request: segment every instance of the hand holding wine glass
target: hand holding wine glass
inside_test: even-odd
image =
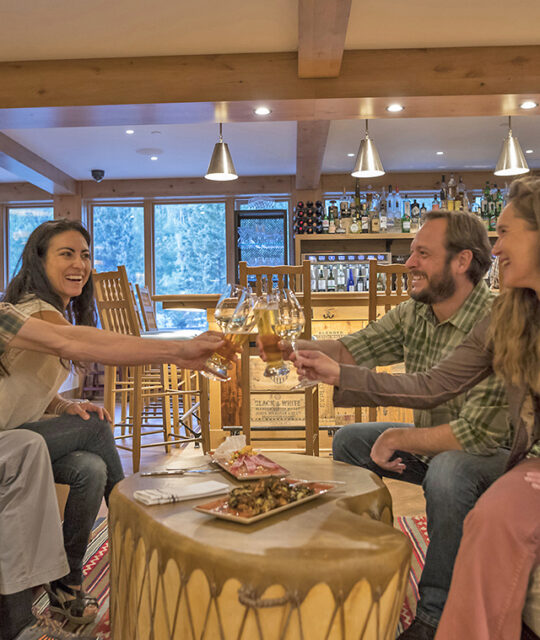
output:
[[[216,322],[224,334],[225,340],[223,346],[219,348],[205,364],[205,371],[202,372],[207,378],[220,381],[231,380],[228,371],[231,367],[236,353],[248,338],[255,324],[256,318],[254,311],[255,299],[250,290],[246,288],[233,285],[228,285],[226,290],[221,296],[216,306],[214,314]]]
[[[335,386],[339,386],[340,376],[340,364],[325,354],[319,351],[307,350],[301,350],[293,352],[291,359],[296,368],[301,380],[300,384],[305,381],[316,384],[320,382]]]

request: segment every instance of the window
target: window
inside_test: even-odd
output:
[[[16,273],[20,256],[25,245],[32,231],[38,226],[44,222],[53,219],[53,207],[16,207],[8,209],[8,230],[9,234],[8,247],[8,266],[9,280]]]
[[[129,205],[121,206],[96,205],[92,207],[93,215],[93,244],[94,266],[97,272],[116,270],[119,265],[125,265],[130,282],[145,285],[144,246],[144,210],[142,206],[133,206]]]
[[[226,283],[226,235],[225,202],[207,202],[203,203],[155,204],[154,211],[155,270],[155,293],[160,294],[217,293],[223,289]],[[157,314],[158,326],[200,329],[207,329],[206,311],[163,311],[158,304]]]

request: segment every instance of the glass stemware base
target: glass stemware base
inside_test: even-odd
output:
[[[290,368],[283,362],[279,363],[273,364],[268,364],[265,370],[263,375],[271,379],[274,383],[280,384],[284,382],[290,372]]]
[[[206,370],[200,372],[206,377],[206,378],[222,382],[229,381],[232,377],[228,374],[231,367],[231,363],[226,361],[222,361],[214,355],[205,363]]]

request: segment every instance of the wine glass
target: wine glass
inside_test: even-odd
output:
[[[233,366],[233,358],[238,348],[244,344],[248,338],[255,325],[256,317],[254,311],[256,299],[248,288],[240,287],[236,285],[228,285],[226,290],[219,299],[214,312],[216,322],[224,334],[224,345],[205,362],[205,370],[201,372],[207,378],[223,382],[231,379],[228,370]]]
[[[279,291],[273,291],[268,293],[264,293],[258,297],[256,306],[257,324],[260,343],[267,360],[267,365],[264,371],[264,376],[271,378],[274,382],[279,383],[283,382],[290,371],[290,369],[283,360],[281,352],[278,346],[281,337],[277,332],[278,328],[283,328],[286,324],[283,313],[284,307],[282,295]]]

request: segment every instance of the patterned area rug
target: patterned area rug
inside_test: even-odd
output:
[[[92,534],[92,539],[88,546],[84,562],[83,572],[84,576],[83,589],[99,601],[99,610],[97,618],[93,624],[84,626],[68,623],[64,624],[65,629],[77,634],[92,635],[97,635],[106,640],[110,640],[109,615],[109,571],[108,548],[108,530],[106,518],[101,518],[96,521]],[[34,602],[35,607],[40,614],[48,611],[49,599],[45,592],[41,591]],[[51,616],[59,621],[63,618],[57,614]]]
[[[411,564],[411,569],[404,602],[400,614],[400,619],[398,627],[398,633],[400,633],[410,625],[414,619],[418,597],[418,583],[424,566],[427,547],[429,543],[427,531],[426,516],[415,516],[411,517],[396,517],[396,527],[408,536],[411,541],[413,549],[413,554]]]
[[[105,640],[110,640],[109,613],[109,572],[108,549],[108,533],[107,520],[103,518],[97,521],[92,534],[92,540],[87,550],[84,567],[84,589],[98,599],[100,607],[97,619],[92,625],[81,626],[66,624],[64,628],[70,631],[87,635],[98,635]],[[401,610],[398,628],[398,634],[409,626],[414,618],[418,596],[418,583],[425,560],[426,549],[429,541],[427,533],[425,516],[396,517],[396,527],[408,536],[412,543],[413,553],[410,576],[406,592],[406,596]],[[41,592],[34,603],[39,613],[43,613],[47,610],[49,602],[45,592]]]

